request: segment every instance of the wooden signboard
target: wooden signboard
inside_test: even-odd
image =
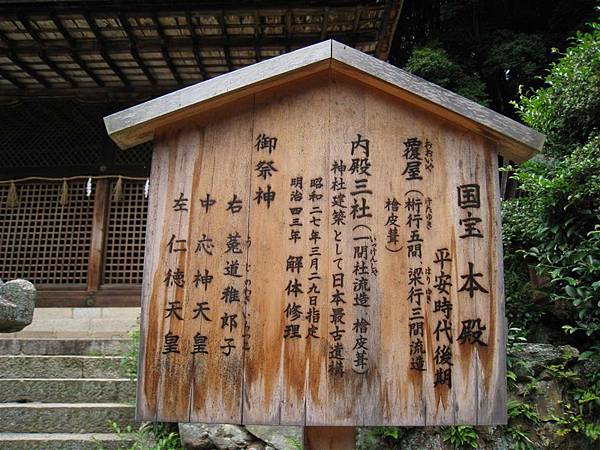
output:
[[[197,85],[106,118],[108,132],[123,147],[154,138],[143,294],[142,338],[137,413],[140,420],[313,425],[396,425],[497,424],[506,422],[505,331],[498,177],[498,152],[523,161],[543,144],[541,135],[473,103],[336,42],[329,41]]]

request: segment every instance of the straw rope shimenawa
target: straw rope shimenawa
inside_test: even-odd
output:
[[[85,179],[90,180],[113,179],[117,179],[112,194],[112,198],[113,202],[120,202],[123,198],[123,180],[136,181],[144,181],[148,182],[148,177],[138,177],[118,175],[87,176],[60,177],[40,177],[34,176],[8,180],[0,180],[0,185],[6,184],[10,185],[5,205],[9,208],[16,208],[19,204],[19,198],[16,183],[28,181],[63,181],[60,191],[59,198],[59,204],[63,206],[67,205],[69,200],[69,194],[68,181]]]

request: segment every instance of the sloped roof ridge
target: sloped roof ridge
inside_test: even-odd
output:
[[[349,71],[366,75],[386,84],[406,92],[438,111],[447,111],[473,122],[490,131],[492,135],[507,139],[519,148],[510,155],[517,160],[525,160],[541,149],[545,137],[536,131],[479,104],[360,51],[333,40],[328,40],[295,51],[272,58],[181,89],[108,116],[104,118],[108,133],[122,149],[141,142],[129,142],[123,136],[129,131],[142,126],[147,128],[160,119],[163,126],[170,115],[177,122],[177,113],[216,98],[225,96],[268,81],[284,77],[288,74],[319,64],[329,65],[336,71],[341,64]],[[147,140],[152,139],[152,133],[143,138]]]

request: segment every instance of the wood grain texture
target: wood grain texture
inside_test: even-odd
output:
[[[309,426],[304,428],[304,450],[354,450],[356,447],[356,427],[311,427]]]
[[[162,129],[158,136],[152,172],[143,296],[141,371],[138,386],[138,415],[139,419],[321,426],[491,424],[505,422],[505,330],[496,143],[399,98],[333,71],[249,96],[234,109],[224,109],[210,117],[188,119],[183,126]],[[186,274],[184,286],[164,284],[165,274],[178,267]],[[419,176],[409,176],[409,146],[419,147]],[[168,332],[178,337],[179,353],[164,353]],[[212,254],[194,251],[199,240],[212,237]],[[189,211],[174,211],[173,203],[181,193],[189,200]],[[169,240],[185,239],[187,251],[169,251]],[[180,301],[182,321],[167,312],[172,301]],[[194,286],[194,274],[211,274],[210,284]],[[228,210],[228,202],[236,195],[242,208],[235,214]],[[206,353],[193,352],[199,336],[206,338]],[[232,287],[239,293],[239,300],[226,301],[225,289]],[[278,139],[274,148],[257,146],[265,137]],[[225,268],[235,259],[240,265],[234,277]],[[193,316],[202,301],[208,319]],[[301,258],[302,266],[290,267],[290,258]],[[236,251],[227,245],[238,234]],[[291,240],[293,230],[299,230],[299,240]],[[469,222],[473,236],[465,236]],[[342,360],[339,372],[331,367]],[[216,202],[207,208],[208,196]],[[266,192],[276,194],[267,202]],[[229,338],[235,347],[224,346]]]
[[[389,84],[411,94],[420,100],[419,104],[435,112],[442,110],[442,116],[445,111],[455,114],[454,119],[459,116],[469,120],[487,129],[498,138],[503,137],[511,140],[519,144],[517,160],[522,161],[530,158],[543,147],[544,135],[494,111],[416,76],[338,42],[332,41],[332,61],[343,64],[346,68],[338,65],[339,69],[349,74],[361,72],[366,75]]]
[[[269,83],[284,75],[288,76],[296,71],[303,71],[318,63],[328,61],[331,55],[331,41],[326,41],[283,55],[263,61],[229,73],[176,91],[108,116],[104,120],[109,136],[123,149],[151,140],[153,136],[153,131],[158,127],[173,124],[185,117],[190,115],[188,109],[222,96],[237,94],[240,90],[263,85],[270,87]],[[168,121],[158,120],[168,116]]]
[[[97,291],[102,281],[102,268],[103,260],[102,260],[104,248],[106,232],[105,227],[108,210],[109,181],[104,179],[96,182],[94,205],[94,215],[93,220],[87,279],[88,291]]]

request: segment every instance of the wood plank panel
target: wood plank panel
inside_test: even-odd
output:
[[[164,207],[168,210],[162,224],[163,230],[160,241],[155,235],[152,245],[160,245],[161,251],[160,265],[154,275],[154,293],[158,294],[153,300],[159,308],[156,313],[162,317],[161,329],[159,334],[161,354],[159,360],[160,368],[157,390],[157,420],[189,420],[191,372],[192,361],[189,355],[193,345],[187,337],[186,314],[188,307],[189,292],[192,288],[192,274],[189,269],[190,235],[190,223],[198,212],[200,205],[194,195],[204,152],[202,146],[203,130],[196,127],[190,127],[184,130],[167,133],[169,156],[169,175],[172,180]],[[177,251],[185,247],[188,251]]]
[[[474,263],[477,255],[476,249],[479,244],[476,237],[461,238],[465,233],[459,221],[468,216],[468,211],[459,207],[459,187],[470,185],[478,180],[480,165],[479,156],[480,156],[482,140],[469,133],[455,135],[448,145],[454,156],[448,169],[448,197],[450,197],[451,228],[452,250],[451,254],[453,271],[452,278],[454,280],[452,301],[453,347],[452,351],[454,364],[453,371],[453,388],[458,402],[455,420],[460,424],[469,424],[478,423],[478,388],[480,369],[478,362],[476,345],[470,338],[461,339],[463,321],[475,320],[478,314],[476,304],[466,288],[464,276],[469,274],[470,263]],[[477,293],[473,291],[473,296],[477,298]]]
[[[503,254],[501,230],[500,191],[498,175],[498,152],[493,143],[484,143],[485,151],[481,153],[484,174],[481,178],[485,184],[482,188],[482,204],[485,203],[487,211],[483,214],[482,231],[486,238],[480,251],[479,258],[482,263],[482,271],[488,275],[489,285],[489,295],[478,306],[478,314],[487,327],[487,346],[478,346],[478,355],[480,362],[481,380],[479,388],[478,421],[482,423],[507,423],[506,397],[507,393],[506,380],[506,330],[504,306]]]
[[[323,115],[323,109],[328,110],[328,87],[321,78],[315,78],[308,84],[299,84],[289,92],[267,91],[264,96],[257,96],[254,119],[254,141],[260,146],[253,149],[252,158],[253,173],[250,191],[254,197],[249,227],[252,243],[249,253],[250,276],[252,283],[252,300],[248,306],[251,319],[251,344],[245,360],[245,390],[244,417],[247,423],[261,423],[267,420],[283,424],[303,424],[305,420],[305,389],[313,371],[321,367],[311,367],[308,357],[320,343],[321,328],[306,317],[310,310],[309,291],[313,281],[317,290],[321,289],[323,280],[309,280],[311,254],[314,247],[321,247],[316,253],[322,253],[322,238],[312,245],[309,240],[312,229],[320,233],[320,227],[311,226],[311,218],[324,214],[311,214],[313,206],[324,212],[323,201],[312,201],[308,198],[313,190],[323,192],[323,187],[317,189],[311,188],[311,180],[322,176],[327,160],[325,145],[321,130],[327,130],[327,115]],[[260,168],[270,164],[275,169],[268,175],[261,175]],[[273,202],[268,205],[263,198],[269,192],[276,192]],[[314,325],[318,328],[309,334],[310,325]]]
[[[492,143],[474,133],[342,75],[324,73],[291,86],[270,89],[247,99],[238,109],[186,122],[182,129],[164,132],[157,148],[157,168],[151,184],[156,200],[149,254],[150,277],[145,304],[144,346],[156,356],[145,356],[139,410],[162,419],[257,424],[288,424],[313,426],[489,424],[504,420],[504,329],[497,182],[497,149]],[[165,283],[169,269],[184,271],[185,284]],[[173,205],[179,195],[189,199],[189,211],[174,211]],[[232,214],[228,201],[237,198],[240,210]],[[173,336],[178,336],[178,353],[165,351],[173,346]],[[195,246],[209,242],[212,254]],[[172,246],[186,244],[187,251],[174,251]]]
[[[146,246],[146,256],[143,292],[142,334],[140,339],[145,343],[141,348],[144,354],[141,361],[144,372],[144,376],[138,387],[138,418],[152,417],[156,420],[188,420],[191,361],[189,357],[190,343],[181,339],[184,327],[180,308],[185,300],[190,275],[186,275],[186,252],[168,252],[169,243],[174,235],[178,239],[184,239],[188,235],[189,215],[193,214],[193,204],[190,200],[197,165],[202,154],[200,146],[201,130],[192,127],[182,131],[167,132],[158,140],[151,177],[152,188]]]
[[[193,354],[193,401],[190,412],[190,422],[203,421],[237,423],[242,423],[242,385],[243,375],[245,290],[247,286],[248,224],[252,196],[250,190],[252,138],[252,109],[245,108],[252,105],[247,103],[240,105],[241,111],[212,121],[205,126],[203,146],[204,153],[194,189],[194,198],[205,203],[194,217],[190,230],[194,249],[189,265],[190,273],[205,277],[190,293],[187,312],[192,318],[187,337],[198,345]],[[216,202],[211,207],[211,198]]]

